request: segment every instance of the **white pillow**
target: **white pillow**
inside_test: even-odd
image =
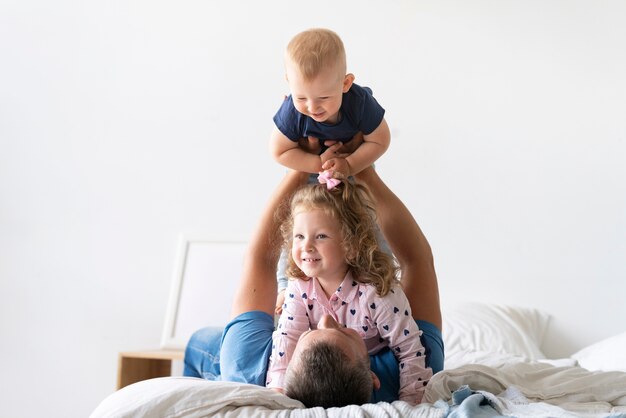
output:
[[[576,360],[580,366],[591,371],[626,371],[626,332],[610,337],[580,350],[570,357]]]
[[[498,358],[505,356],[525,360],[534,360],[546,358],[540,349],[551,316],[536,309],[502,305],[468,302],[449,309],[443,309],[443,335],[446,357],[451,359],[467,358],[467,362],[473,362],[472,358],[476,359],[475,353],[484,353],[488,357],[490,353],[498,354]]]

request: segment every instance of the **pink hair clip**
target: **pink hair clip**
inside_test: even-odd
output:
[[[328,190],[331,190],[341,183],[341,180],[338,179],[333,177],[333,171],[331,170],[326,170],[324,171],[319,173],[318,178],[319,183],[322,184],[326,184]]]

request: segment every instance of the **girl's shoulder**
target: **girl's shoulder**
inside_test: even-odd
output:
[[[402,288],[399,284],[394,284],[391,288],[387,294],[380,296],[376,291],[376,287],[371,284],[361,284],[367,291],[367,297],[374,298],[383,301],[406,301],[407,299],[405,294]]]
[[[307,286],[310,282],[310,278],[306,277],[308,278],[289,278],[288,281],[288,287],[296,288],[300,288],[303,286]]]

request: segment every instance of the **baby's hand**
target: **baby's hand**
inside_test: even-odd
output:
[[[285,298],[285,291],[284,289],[279,292],[278,291],[276,302],[275,311],[275,315],[280,316],[282,313],[283,306]]]
[[[332,159],[340,157],[341,158],[346,158],[349,154],[342,153],[341,150],[343,147],[343,143],[337,142],[327,148],[320,156],[321,161],[323,169],[325,169],[324,164]]]
[[[325,170],[331,170],[338,174],[334,177],[348,177],[352,175],[349,163],[345,158],[341,157],[335,157],[337,158],[332,158],[322,164],[322,168]]]

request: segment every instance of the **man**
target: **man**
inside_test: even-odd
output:
[[[184,375],[215,380],[236,381],[264,386],[271,349],[276,295],[276,265],[282,240],[278,234],[279,220],[276,214],[282,207],[282,203],[301,185],[306,183],[309,174],[291,171],[287,174],[270,199],[250,240],[244,262],[242,276],[232,304],[231,321],[224,330],[209,328],[201,329],[193,335],[186,349]],[[409,211],[393,192],[384,184],[373,168],[367,168],[354,177],[367,185],[376,201],[378,222],[383,233],[400,266],[402,276],[401,283],[411,306],[413,316],[423,334],[421,340],[426,350],[426,364],[435,373],[443,368],[443,344],[441,336],[441,316],[437,282],[430,245]],[[398,398],[399,374],[397,361],[389,350],[370,356],[371,379],[351,379],[343,383],[357,385],[352,389],[343,388],[341,396],[328,399],[328,393],[339,392],[317,384],[316,378],[311,377],[301,379],[306,382],[306,400],[300,399],[308,406],[340,406],[381,401],[392,401]],[[327,318],[319,322],[317,332],[308,334],[306,345],[317,339],[321,341],[331,339],[336,348],[328,354],[343,353],[337,360],[361,376],[368,365],[357,353],[367,353],[363,341],[345,332],[342,326]],[[292,360],[293,367],[306,368],[306,358],[300,358],[305,351],[297,347]],[[325,153],[342,156],[345,145],[335,143]],[[347,365],[339,360],[352,359]],[[334,379],[327,379],[332,386]]]

